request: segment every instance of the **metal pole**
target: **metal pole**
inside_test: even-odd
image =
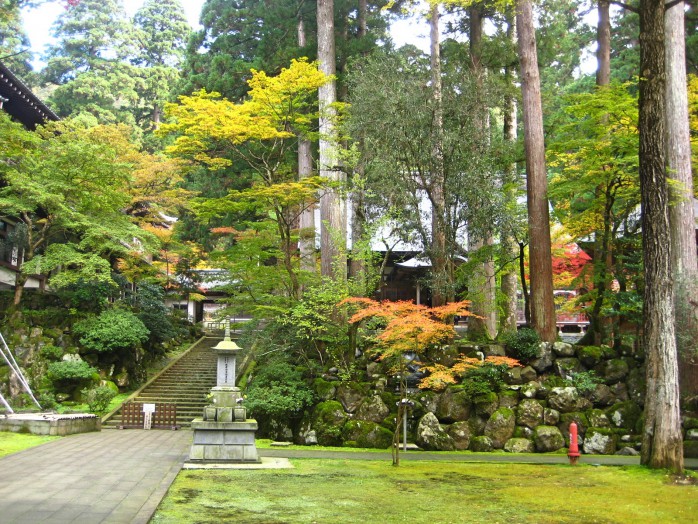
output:
[[[0,394],[0,399],[10,414],[13,414],[14,412],[10,405],[7,402],[2,394]]]
[[[41,406],[33,394],[29,385],[14,358],[1,333],[0,334],[0,340],[1,340],[5,350],[3,351],[0,347],[0,352],[2,352],[4,358],[10,367],[16,374],[24,388],[38,408],[42,410]]]
[[[403,403],[403,451],[407,452],[407,405]]]

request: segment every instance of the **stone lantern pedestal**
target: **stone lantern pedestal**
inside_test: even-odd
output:
[[[191,426],[194,432],[193,443],[190,450],[189,461],[203,463],[260,463],[255,443],[255,434],[258,427],[256,420],[246,418],[246,409],[242,404],[243,398],[239,389],[235,385],[236,355],[240,348],[230,338],[229,328],[227,324],[225,339],[214,348],[218,354],[217,377],[217,386],[211,389],[212,403],[204,408],[203,418],[193,420]]]

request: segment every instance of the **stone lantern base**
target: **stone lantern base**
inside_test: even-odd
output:
[[[258,428],[256,420],[248,419],[244,421],[228,422],[209,421],[201,419],[193,419],[191,426],[194,432],[193,443],[190,450],[189,461],[206,463],[225,462],[260,463],[255,442],[255,433]]]

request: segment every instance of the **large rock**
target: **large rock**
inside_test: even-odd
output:
[[[530,440],[526,438],[511,438],[505,443],[504,448],[505,451],[513,453],[535,453],[535,447],[534,443]]]
[[[347,419],[347,416],[343,409],[342,405],[336,401],[326,401],[318,404],[313,411],[309,430],[313,430],[318,444],[325,446],[336,446],[342,444],[342,428]]]
[[[646,387],[645,369],[644,366],[635,368],[630,371],[626,380],[626,384],[628,389],[628,395],[630,400],[631,400],[640,406],[644,406],[644,402]]]
[[[529,365],[521,369],[521,376],[524,382],[527,383],[537,380],[537,373],[535,369]]]
[[[625,402],[630,400],[627,385],[623,382],[618,382],[618,383],[611,385],[611,390],[613,394],[616,398],[617,402]]]
[[[544,425],[552,426],[556,426],[559,422],[560,418],[560,414],[557,410],[550,408],[544,408],[544,422],[543,420]]]
[[[577,350],[577,357],[584,366],[588,368],[594,368],[603,360],[614,358],[616,355],[614,350],[607,346],[601,345],[603,346],[579,346]]]
[[[629,367],[627,362],[623,359],[612,359],[601,362],[596,368],[597,373],[601,376],[606,384],[616,384],[625,378],[629,372]]]
[[[567,357],[565,358],[559,358],[555,361],[554,366],[556,372],[559,376],[567,379],[571,378],[574,374],[582,372],[585,370],[578,359],[574,357]]]
[[[350,413],[354,413],[362,403],[370,388],[365,387],[361,384],[353,382],[349,382],[341,385],[337,390],[336,397],[340,401],[346,412]]]
[[[436,417],[433,413],[428,413],[419,420],[417,430],[416,441],[417,445],[426,450],[441,451],[451,451],[455,449],[455,445],[452,438],[442,429]]]
[[[482,416],[489,416],[496,411],[499,406],[499,399],[497,394],[493,392],[490,393],[479,395],[475,397],[474,401],[476,414]]]
[[[534,441],[537,452],[552,452],[562,448],[566,444],[563,436],[558,428],[553,426],[545,426],[541,425],[536,427],[534,431]]]
[[[520,426],[525,426],[532,429],[543,423],[544,409],[540,402],[530,399],[524,399],[519,404],[517,410],[516,424]]]
[[[513,408],[517,406],[519,401],[519,392],[515,390],[506,390],[499,393],[499,407]]]
[[[325,380],[321,378],[316,378],[313,383],[313,388],[319,398],[324,401],[334,399],[337,390],[336,383],[331,382]]]
[[[610,422],[606,414],[603,410],[597,409],[592,409],[585,412],[589,423],[589,426],[594,427],[600,427],[605,428],[610,427]]]
[[[521,396],[525,398],[532,399],[538,397],[539,392],[541,388],[541,384],[535,381],[531,381],[521,387],[520,390]]]
[[[493,451],[493,447],[492,442],[490,438],[486,436],[479,436],[471,438],[470,450],[474,452],[489,452]]]
[[[462,389],[455,387],[449,387],[441,393],[436,413],[438,420],[449,423],[467,420],[470,417],[471,405],[468,395]]]
[[[639,407],[634,403],[630,401],[616,403],[610,408],[606,410],[606,413],[612,426],[616,428],[622,428],[630,430],[634,430],[642,413]]]
[[[427,390],[423,391],[420,391],[419,395],[417,399],[422,406],[426,413],[427,412],[436,413],[437,411],[440,399],[440,395],[432,391]]]
[[[355,416],[356,419],[370,421],[379,424],[387,417],[390,411],[379,395],[374,395],[365,399],[356,411]]]
[[[539,353],[538,352],[539,357],[531,361],[530,364],[538,373],[542,373],[552,367],[554,359],[553,358],[553,354],[552,345],[545,342],[540,342]]]
[[[577,389],[573,387],[555,387],[552,388],[547,400],[550,407],[562,413],[578,411],[582,400],[580,397]]]
[[[604,384],[596,384],[594,389],[590,396],[590,400],[594,403],[592,404],[602,407],[608,406],[614,404],[616,401],[616,397],[611,389],[608,385]]]
[[[456,450],[467,450],[470,445],[470,441],[473,435],[469,422],[457,422],[448,426],[447,431],[448,435],[452,438]]]
[[[362,448],[372,448],[385,449],[391,446],[393,438],[393,433],[387,429],[373,422],[364,420],[349,420],[344,427],[344,437],[345,445],[352,445]]]
[[[591,454],[601,454],[608,455],[615,454],[616,450],[616,441],[617,437],[609,428],[596,428],[592,427],[587,429],[584,439],[583,447],[584,453]]]
[[[571,357],[575,356],[575,347],[570,344],[558,341],[558,342],[553,343],[553,350],[555,354],[559,357]]]
[[[504,378],[506,383],[510,385],[519,385],[524,383],[521,373],[522,369],[521,367],[512,367],[507,370]]]
[[[586,430],[590,425],[586,414],[581,412],[571,412],[567,413],[561,414],[558,426],[566,442],[569,442],[570,426],[573,421],[577,426],[577,431],[580,439],[584,437]]]
[[[485,427],[484,435],[490,438],[495,449],[502,449],[507,440],[513,437],[514,430],[516,423],[516,417],[514,411],[509,408],[500,408],[492,414]]]

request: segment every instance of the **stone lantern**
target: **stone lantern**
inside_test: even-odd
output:
[[[255,441],[255,433],[258,427],[256,420],[246,418],[246,408],[242,405],[243,399],[240,389],[235,384],[237,354],[240,349],[230,336],[229,322],[226,322],[225,338],[212,349],[217,352],[217,385],[211,389],[212,403],[205,407],[202,419],[194,419],[191,426],[194,431],[194,439],[190,452],[189,461],[194,462],[212,463],[259,462]]]

